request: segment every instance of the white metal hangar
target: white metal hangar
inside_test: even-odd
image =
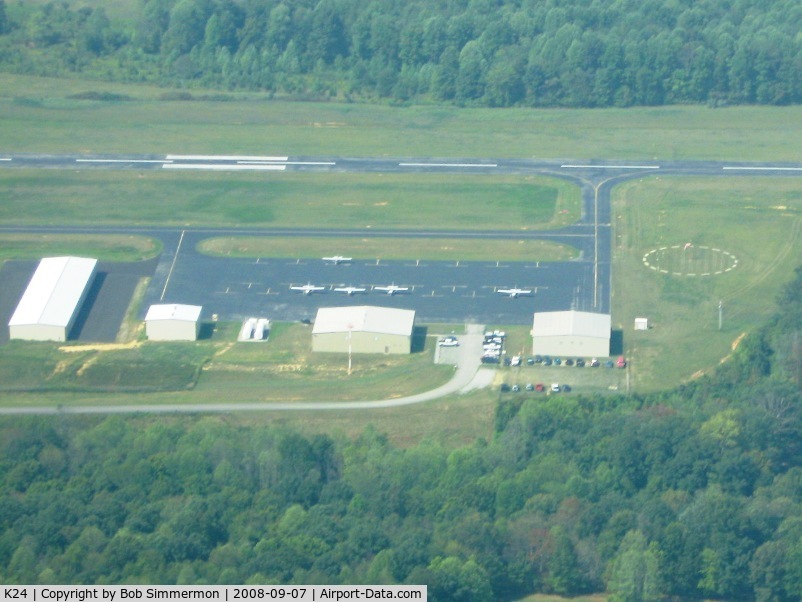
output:
[[[572,311],[544,312],[534,313],[533,331],[533,354],[562,356],[605,357],[610,355],[611,316],[607,314]]]
[[[155,341],[193,341],[197,340],[200,328],[200,317],[202,306],[175,304],[158,304],[151,305],[146,315],[145,322],[147,339]]]
[[[350,306],[345,307],[319,308],[313,327],[312,340],[312,350],[318,352],[346,352],[361,353],[392,354],[410,354],[416,311],[372,306]]]
[[[17,339],[47,341],[66,341],[72,327],[94,279],[97,265],[97,259],[66,256],[42,258],[8,324],[10,339]]]

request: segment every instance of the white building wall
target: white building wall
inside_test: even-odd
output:
[[[149,340],[158,341],[194,341],[198,339],[199,326],[199,322],[194,322],[175,320],[152,320],[146,322],[146,335]]]
[[[603,339],[570,335],[565,336],[533,337],[533,354],[548,355],[560,357],[606,357],[610,355],[610,339]]]
[[[68,329],[64,327],[59,326],[36,324],[23,324],[19,325],[9,325],[9,338],[13,339],[37,341],[48,341],[65,342],[67,338]]]

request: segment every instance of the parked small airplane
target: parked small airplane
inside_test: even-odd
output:
[[[338,287],[334,288],[334,291],[339,292],[343,292],[350,296],[356,293],[366,292],[367,288],[348,286],[344,287]]]
[[[403,287],[392,284],[385,286],[373,286],[374,290],[382,291],[389,295],[392,295],[398,292],[405,292],[409,291],[409,287]]]
[[[523,289],[515,287],[513,288],[497,289],[496,293],[505,294],[512,298],[516,298],[522,295],[528,295],[532,294],[532,290],[528,289]]]
[[[311,283],[307,283],[309,284],[295,286],[291,285],[290,288],[292,290],[299,291],[306,295],[310,295],[311,293],[325,290],[325,287],[312,285]]]
[[[338,265],[340,263],[350,263],[353,259],[350,257],[346,257],[339,255],[334,255],[336,256],[322,257],[322,261],[334,263],[334,265]]]

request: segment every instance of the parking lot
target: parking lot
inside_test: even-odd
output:
[[[500,368],[500,392],[506,395],[553,395],[570,392],[587,394],[597,392],[622,391],[626,389],[627,370],[617,367],[617,358],[598,358],[598,365],[592,366],[592,358],[551,358],[551,363],[535,362],[535,356],[522,356],[519,364],[514,367],[512,357],[507,358],[510,362],[502,361]],[[577,365],[577,359],[583,359],[584,365]],[[554,359],[561,359],[558,365]],[[556,391],[552,385],[558,386]]]

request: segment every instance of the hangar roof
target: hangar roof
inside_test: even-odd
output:
[[[611,316],[607,314],[575,311],[547,312],[539,312],[534,314],[533,333],[534,337],[551,336],[583,336],[603,338],[609,338],[611,334]]]
[[[202,306],[187,305],[179,304],[158,304],[156,305],[151,305],[145,318],[145,321],[170,320],[193,322],[198,322],[202,310]]]
[[[67,327],[95,271],[97,260],[91,258],[69,257],[49,257],[41,260],[29,283],[27,288],[9,322],[9,326],[37,325],[60,326]]]
[[[415,316],[415,310],[409,310],[371,306],[349,306],[343,307],[319,308],[313,327],[313,334],[318,334],[340,332],[371,332],[385,334],[408,336],[412,334]]]

